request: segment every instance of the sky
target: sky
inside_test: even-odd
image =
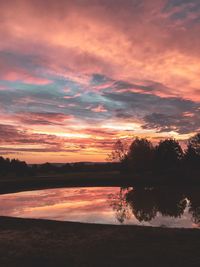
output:
[[[105,161],[115,142],[119,138],[130,141],[136,136],[148,138],[154,143],[164,138],[173,137],[183,142],[200,130],[200,0],[99,0],[9,0],[0,2],[0,156],[25,160],[29,163],[89,161]]]

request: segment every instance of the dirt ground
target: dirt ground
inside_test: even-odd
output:
[[[136,226],[125,226],[97,225],[76,223],[51,221],[0,217],[0,267],[23,266],[52,266],[58,267],[61,266],[69,267],[80,266],[90,267],[101,266],[121,266],[158,266],[175,267],[179,266],[184,267],[200,266],[200,230],[194,229],[178,229],[156,228]]]

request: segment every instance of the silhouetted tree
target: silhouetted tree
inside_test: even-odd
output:
[[[128,146],[126,142],[122,142],[122,140],[117,140],[113,147],[113,148],[112,152],[108,155],[108,160],[116,162],[123,162],[126,158],[128,150]]]
[[[27,162],[21,161],[20,161],[17,159],[12,159],[10,162],[10,169],[13,174],[18,175],[22,175],[27,174],[29,169],[26,163]]]
[[[152,169],[152,162],[154,154],[154,151],[152,143],[146,139],[142,138],[136,138],[131,144],[127,155],[128,169],[135,172],[140,172],[147,171]]]
[[[154,163],[154,167],[155,169],[160,171],[160,170],[164,171],[173,169],[173,170],[179,167],[181,159],[183,158],[183,151],[180,145],[177,140],[171,139],[167,139],[163,141],[160,141],[159,143],[157,147],[156,145],[155,152]]]
[[[120,170],[126,173],[132,174],[133,173],[140,174],[145,173],[145,175],[150,174],[168,174],[173,172],[178,178],[181,178],[181,174],[183,175],[183,179],[185,179],[187,173],[195,168],[195,172],[200,169],[200,133],[189,139],[187,149],[184,153],[178,141],[171,138],[160,141],[158,145],[155,148],[150,141],[144,138],[135,138],[129,147],[129,149],[127,143],[124,144],[120,139],[115,144],[112,152],[109,157],[112,161],[120,162]],[[163,179],[166,181],[166,177],[163,175]]]
[[[185,152],[184,159],[185,167],[194,168],[199,168],[200,166],[200,133],[197,134],[189,139],[186,151]]]
[[[119,167],[118,165],[118,170],[125,171],[127,171],[128,159],[127,155],[128,151],[128,145],[126,141],[118,140],[117,140],[113,147],[113,149],[111,153],[108,156],[107,160],[110,161],[117,163],[120,163]]]
[[[200,156],[200,133],[198,133],[195,135],[191,138],[190,137],[188,144],[189,142],[189,144],[194,150],[197,155]]]
[[[7,174],[5,173],[9,172],[10,166],[10,159],[6,158],[5,160],[3,157],[0,157],[0,173],[3,174]]]

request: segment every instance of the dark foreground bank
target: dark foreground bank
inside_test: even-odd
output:
[[[200,266],[200,255],[199,251],[200,245],[200,231],[195,229],[191,230],[187,229],[169,229],[132,226],[121,226],[95,225],[75,223],[38,220],[7,218],[1,216],[0,221],[0,266],[4,267],[19,266],[45,266],[61,266],[65,267],[72,266],[144,266],[175,266],[173,267],[182,266]]]

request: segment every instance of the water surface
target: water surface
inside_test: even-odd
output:
[[[49,189],[33,191],[29,191],[10,194],[0,195],[0,216],[8,216],[26,218],[34,218],[91,223],[114,224],[127,224],[153,226],[174,227],[195,228],[200,227],[200,201],[199,190],[192,188],[188,189],[166,188],[168,187],[158,188],[144,188],[140,187],[136,188],[100,187],[87,187],[85,188],[75,188]]]

